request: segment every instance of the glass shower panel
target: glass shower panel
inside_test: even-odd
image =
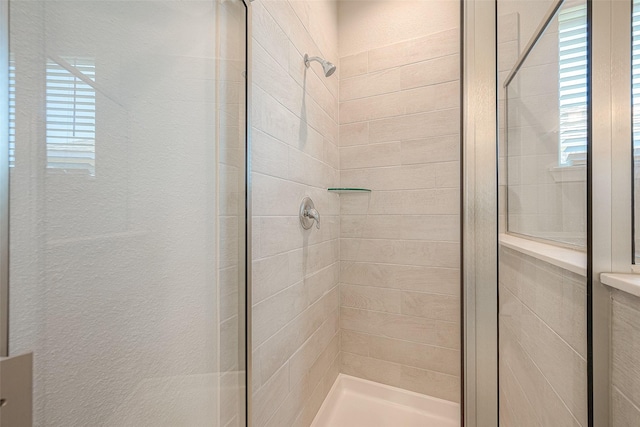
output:
[[[588,426],[587,286],[586,271],[566,260],[586,259],[587,187],[586,176],[588,139],[587,94],[588,90],[587,35],[587,2],[564,1],[555,12],[548,2],[520,2],[498,1],[498,54],[503,88],[501,110],[501,153],[504,157],[500,174],[507,201],[501,205],[501,217],[506,220],[500,242],[499,261],[499,371],[500,426],[507,427],[530,425],[552,426],[567,425]],[[536,33],[541,22],[546,24],[541,35]]]
[[[244,423],[245,187],[245,136],[246,8],[242,2],[11,1],[10,9],[11,150],[10,273],[10,353],[34,352],[34,424],[44,426],[188,426],[237,425]]]
[[[559,10],[506,88],[507,100],[507,132],[506,136],[507,176],[507,228],[508,232],[579,248],[586,247],[586,169],[587,135],[587,55],[586,4],[577,2],[567,2]]]

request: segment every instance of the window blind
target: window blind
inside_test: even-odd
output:
[[[559,163],[562,166],[585,163],[587,150],[587,51],[587,13],[585,5],[563,10],[558,15],[559,49]]]
[[[95,133],[96,99],[96,90],[56,62],[49,60],[46,66],[46,126],[47,168],[71,171],[83,171],[95,175]],[[76,58],[65,58],[65,60],[79,72],[90,79],[95,81],[95,64],[92,60]]]
[[[15,128],[16,116],[16,99],[15,95],[16,77],[15,61],[10,57],[9,64],[9,167],[14,167],[15,163],[15,138],[16,132]]]
[[[634,159],[640,159],[640,0],[634,0],[632,14],[632,102],[633,111],[632,115]]]

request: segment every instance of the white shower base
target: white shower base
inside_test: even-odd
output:
[[[326,398],[313,422],[311,427],[460,427],[460,409],[459,404],[346,375],[340,374]]]

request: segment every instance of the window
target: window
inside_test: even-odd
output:
[[[16,131],[15,127],[16,117],[16,96],[15,98],[16,74],[15,62],[11,56],[9,62],[9,167],[14,167],[15,163],[15,139]]]
[[[579,6],[561,10],[558,16],[559,54],[559,166],[566,166],[586,164],[587,144],[587,42],[586,6]]]
[[[83,172],[95,176],[95,129],[96,107],[96,92],[91,82],[95,81],[95,63],[92,59],[72,58],[56,58],[56,60],[48,59],[46,67],[46,125],[47,169],[60,169],[70,172]]]
[[[56,61],[48,60],[46,67],[46,124],[47,168],[81,172],[95,175],[95,130],[96,100],[95,90],[86,80],[95,81],[95,65],[92,60],[76,58]],[[16,66],[14,58],[10,58],[9,65],[9,166],[14,167],[16,163]]]
[[[632,95],[633,111],[632,124],[633,140],[634,158],[637,163],[640,158],[640,0],[634,0],[633,4],[632,19]]]

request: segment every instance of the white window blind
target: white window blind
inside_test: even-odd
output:
[[[96,96],[95,89],[76,75],[53,60],[48,60],[46,67],[46,127],[47,169],[62,169],[68,172],[83,172],[95,176],[95,138]],[[84,77],[95,81],[95,64],[93,60],[77,58],[65,58],[66,65],[74,67],[76,74],[81,73]]]
[[[95,90],[81,79],[50,59],[46,66],[46,126],[47,168],[82,172],[95,175],[95,129],[96,101]],[[16,161],[16,63],[11,57],[9,63],[9,165],[14,168]],[[67,62],[91,80],[95,80],[95,63],[90,59],[66,59]]]
[[[16,116],[16,97],[15,99],[16,74],[15,63],[11,57],[9,63],[9,166],[12,167],[15,165],[15,138],[16,132],[15,128]]]
[[[559,165],[566,166],[585,163],[587,150],[587,51],[587,16],[586,5],[561,10],[558,16],[559,48]]]
[[[633,140],[634,158],[637,162],[640,158],[640,0],[634,0],[633,4],[632,19],[632,91],[633,115],[632,119],[633,123]]]

